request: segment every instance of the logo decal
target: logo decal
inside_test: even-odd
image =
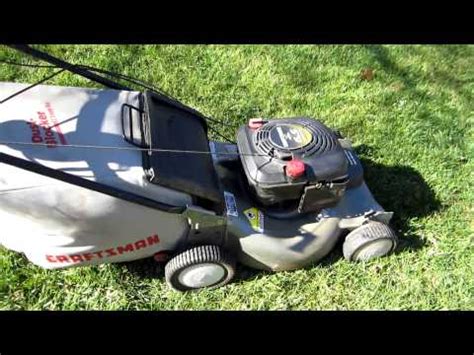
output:
[[[58,141],[63,145],[67,145],[67,142],[62,132],[58,122],[51,104],[48,101],[45,105],[47,113],[44,111],[37,111],[35,118],[31,118],[26,124],[30,127],[32,136],[31,137],[31,141],[34,143],[45,143],[48,148],[53,148],[58,145]]]
[[[308,129],[303,126],[296,124],[281,124],[272,128],[270,132],[270,141],[276,146],[280,148],[292,149],[296,149],[301,148],[307,145],[311,142],[313,138],[311,133]]]

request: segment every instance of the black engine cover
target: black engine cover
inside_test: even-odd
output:
[[[325,207],[335,205],[343,195],[348,179],[348,163],[342,147],[335,133],[321,122],[311,118],[296,118],[281,119],[266,121],[260,128],[240,127],[237,136],[237,142],[242,162],[249,184],[260,202],[265,205],[273,205],[285,202],[299,201],[299,212],[315,211]],[[294,178],[286,176],[286,164],[293,159],[301,160],[305,166],[304,175]]]

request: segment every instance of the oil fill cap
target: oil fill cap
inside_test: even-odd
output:
[[[297,178],[303,176],[305,172],[305,165],[302,161],[297,159],[293,159],[286,164],[286,175],[291,178]]]

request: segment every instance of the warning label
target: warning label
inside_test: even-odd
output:
[[[263,213],[256,208],[252,207],[244,211],[244,213],[253,229],[258,232],[262,233],[264,230],[264,217]]]
[[[226,205],[227,215],[231,216],[238,217],[238,213],[237,206],[236,202],[235,197],[232,193],[225,191],[224,192],[224,196]]]

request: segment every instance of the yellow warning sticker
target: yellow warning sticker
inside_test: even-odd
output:
[[[252,207],[244,211],[244,215],[246,216],[249,221],[249,222],[253,229],[261,233],[264,231],[264,217],[263,213],[256,208]]]

